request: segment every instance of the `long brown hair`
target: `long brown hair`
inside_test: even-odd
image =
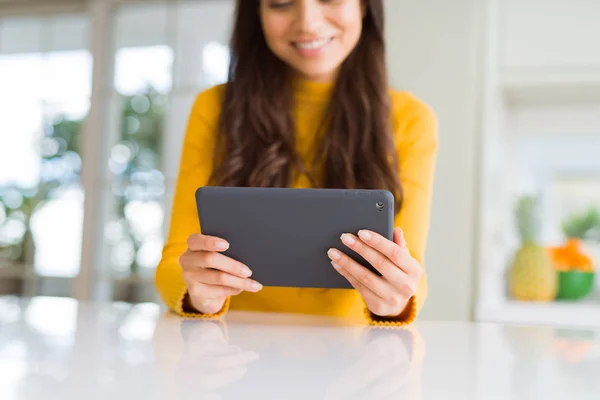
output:
[[[387,189],[393,193],[398,211],[403,196],[398,176],[398,162],[390,127],[390,101],[386,68],[384,34],[384,13],[382,0],[367,0],[367,8],[363,23],[362,34],[356,46],[342,65],[334,86],[322,126],[325,131],[318,146],[315,162],[319,163],[321,172],[318,179],[308,171],[315,171],[303,165],[295,150],[295,126],[292,116],[294,98],[290,68],[269,50],[263,34],[257,1],[237,0],[236,18],[231,40],[231,62],[221,111],[214,170],[211,180],[213,185],[252,187],[290,187],[295,172],[307,174],[315,187],[361,189]]]

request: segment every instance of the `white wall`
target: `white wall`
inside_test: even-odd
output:
[[[502,28],[504,37],[502,51],[503,64],[508,67],[549,67],[560,68],[576,66],[586,68],[594,65],[600,67],[600,20],[600,2],[593,0],[502,0]]]
[[[476,169],[479,104],[478,89],[481,33],[483,13],[483,2],[476,0],[456,0],[450,1],[428,0],[386,0],[387,43],[391,80],[395,87],[410,90],[434,108],[440,122],[440,147],[434,193],[432,223],[426,256],[426,267],[429,278],[429,297],[422,314],[422,319],[466,320],[471,318],[474,273],[473,268],[473,244],[476,210],[474,199],[476,188]]]

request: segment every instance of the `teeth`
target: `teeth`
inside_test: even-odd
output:
[[[322,47],[328,43],[330,39],[321,39],[323,40],[318,40],[309,42],[305,42],[299,43],[301,42],[296,42],[295,44],[298,48],[305,49],[314,49]]]

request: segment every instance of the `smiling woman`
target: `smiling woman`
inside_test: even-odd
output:
[[[369,323],[403,325],[413,322],[424,303],[427,293],[423,258],[429,225],[431,194],[437,146],[437,124],[433,112],[412,94],[393,90],[388,87],[384,40],[384,13],[382,0],[297,0],[293,1],[261,0],[257,2],[238,0],[231,42],[231,62],[227,82],[199,93],[193,106],[186,131],[173,205],[169,235],[156,274],[157,288],[164,302],[177,313],[190,317],[217,317],[231,309],[365,317]],[[363,230],[342,235],[338,247],[327,251],[333,267],[352,284],[354,290],[329,290],[283,287],[265,287],[252,279],[252,268],[222,254],[229,246],[225,238],[209,237],[200,233],[194,195],[198,188],[207,185],[257,187],[387,189],[395,196],[395,232],[393,241]],[[377,275],[351,260],[346,254],[349,249],[358,252],[382,274]]]

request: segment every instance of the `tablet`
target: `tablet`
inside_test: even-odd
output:
[[[332,247],[336,248],[379,275],[363,258],[342,243],[340,237],[344,233],[356,233],[363,228],[379,233],[388,239],[393,240],[394,216],[394,197],[388,190],[307,189],[293,188],[203,187],[197,189],[195,197],[202,234],[223,238],[229,242],[229,248],[224,254],[245,264],[253,271],[252,278],[265,286],[287,287],[349,289],[353,286],[332,267],[327,251]]]

